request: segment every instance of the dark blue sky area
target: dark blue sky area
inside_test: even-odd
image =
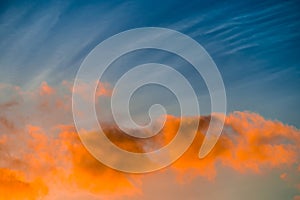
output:
[[[295,1],[177,1],[170,1],[35,1],[13,1],[1,2],[0,21],[0,65],[1,69],[0,82],[15,84],[27,88],[34,88],[44,81],[55,84],[65,80],[73,80],[82,60],[97,44],[110,36],[128,29],[149,26],[165,27],[177,30],[186,34],[198,41],[205,48],[215,61],[224,79],[228,100],[228,111],[239,110],[247,110],[257,112],[267,118],[277,119],[286,123],[300,127],[300,117],[299,108],[300,96],[299,92],[300,80],[300,32],[300,3]],[[187,75],[193,78],[193,71],[187,71]]]

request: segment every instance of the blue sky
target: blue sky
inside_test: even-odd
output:
[[[149,26],[165,27],[177,30],[186,34],[198,41],[205,48],[215,61],[223,77],[226,89],[228,101],[228,111],[241,110],[248,110],[257,112],[267,118],[276,119],[292,125],[300,126],[299,100],[300,72],[300,62],[299,58],[300,46],[300,22],[299,3],[295,1],[241,1],[200,1],[99,1],[36,1],[35,3],[23,1],[8,1],[1,3],[0,28],[0,63],[1,71],[0,78],[1,82],[10,83],[29,89],[39,86],[42,81],[47,81],[50,85],[54,85],[64,80],[73,80],[82,60],[97,44],[110,36],[128,29]],[[198,82],[199,77],[195,77],[195,73],[171,55],[164,55],[165,63],[176,65],[194,82]],[[122,63],[134,64],[156,59],[155,52],[137,52],[137,54],[125,59]],[[199,80],[199,85],[195,85],[205,102],[208,96],[203,84]],[[204,108],[204,113],[210,112]]]

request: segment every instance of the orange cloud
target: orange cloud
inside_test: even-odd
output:
[[[77,190],[95,194],[117,196],[138,194],[139,190],[132,183],[128,178],[130,176],[106,167],[101,163],[91,156],[82,144],[73,126],[59,126],[53,129],[51,133],[44,131],[40,126],[27,125],[27,130],[21,134],[24,136],[17,134],[12,137],[5,135],[1,135],[0,140],[0,154],[1,158],[0,165],[0,199],[37,199],[48,194],[48,190],[59,190],[55,185],[60,184],[64,185],[66,190],[72,188]],[[8,154],[16,155],[14,157],[4,155]],[[23,148],[15,148],[21,144]],[[10,194],[13,191],[19,191],[16,193]],[[55,134],[56,130],[59,133]]]
[[[30,199],[37,199],[49,195],[54,191],[64,190],[68,191],[77,190],[99,195],[134,195],[142,192],[134,185],[141,180],[143,176],[135,176],[118,172],[105,166],[92,157],[82,144],[75,130],[72,119],[71,106],[71,94],[68,87],[69,83],[65,82],[61,88],[52,88],[43,82],[40,89],[32,93],[24,92],[19,88],[11,89],[15,94],[8,100],[0,103],[1,112],[0,117],[0,199],[20,199],[26,197]],[[181,122],[185,129],[185,134],[192,134],[188,124],[195,123],[200,123],[195,140],[188,150],[167,170],[172,170],[177,173],[179,181],[188,181],[185,177],[193,178],[200,176],[212,181],[218,174],[218,167],[225,167],[233,169],[237,173],[266,173],[273,169],[287,170],[293,168],[300,171],[300,131],[294,127],[283,124],[277,121],[266,120],[258,114],[247,112],[235,112],[227,115],[223,133],[211,153],[203,159],[198,159],[198,155],[205,133],[210,121],[210,116],[187,117],[182,119],[172,116],[167,116],[167,120],[160,134],[148,139],[136,139],[125,134],[112,124],[106,124],[104,128],[109,139],[118,146],[126,150],[136,152],[143,152],[156,149],[169,143],[175,135]],[[104,96],[112,94],[109,86],[100,84],[97,95]],[[16,99],[21,93],[23,101]],[[286,180],[286,175],[282,173],[281,178]],[[64,188],[56,187],[63,184]],[[9,198],[8,194],[15,195]]]
[[[61,131],[59,136],[59,140],[62,141],[62,145],[68,149],[69,154],[69,158],[72,163],[71,171],[68,177],[69,184],[73,182],[77,184],[79,188],[87,190],[94,193],[111,194],[117,191],[120,194],[133,194],[139,191],[130,183],[125,174],[114,170],[107,167],[101,163],[92,156],[88,152],[82,144],[73,126],[60,126]]]
[[[275,121],[266,120],[258,114],[247,112],[235,112],[226,118],[226,126],[230,127],[231,130],[229,130],[225,137],[230,137],[233,145],[230,154],[221,158],[222,163],[235,169],[240,172],[244,172],[248,170],[255,172],[260,172],[265,168],[279,168],[283,166],[290,166],[299,162],[300,131],[291,126],[285,125],[279,122]]]
[[[40,179],[37,179],[31,182],[26,181],[23,174],[21,172],[17,171],[12,171],[14,170],[0,168],[0,198],[4,200],[10,199],[17,200],[21,200],[26,199],[30,200],[39,199],[47,195],[48,191],[47,187],[46,187],[44,182]]]
[[[298,195],[294,197],[293,200],[300,200],[300,195]]]
[[[78,79],[78,83],[76,88],[73,88],[73,84],[72,84],[68,82],[63,82],[63,85],[67,86],[72,93],[78,94],[82,97],[81,98],[85,100],[90,98],[87,95],[94,92],[90,85],[87,83],[83,81],[79,81]],[[108,83],[97,81],[96,80],[97,89],[96,87],[95,97],[107,97],[111,96],[112,92],[112,90],[110,84]]]
[[[110,86],[111,85],[107,83],[103,83],[98,81],[98,86],[96,92],[96,97],[105,96],[111,96],[112,92],[112,90]]]
[[[42,82],[41,86],[40,87],[40,95],[51,95],[55,93],[55,90],[51,87],[45,82]]]
[[[276,168],[280,169],[286,167],[290,167],[295,164],[299,163],[300,141],[300,131],[291,126],[285,125],[279,122],[267,120],[257,114],[248,112],[235,112],[227,116],[223,133],[212,151],[208,156],[200,160],[197,156],[205,134],[206,129],[209,123],[209,117],[201,117],[200,120],[198,133],[191,147],[172,166],[179,174],[194,173],[191,177],[202,176],[211,180],[217,175],[216,164],[218,163],[224,166],[229,167],[240,173],[263,173],[264,171]],[[168,135],[179,125],[180,121],[175,118],[169,118],[163,131]],[[191,123],[191,120],[199,120],[196,118],[192,119],[184,119],[182,123]],[[189,134],[188,128],[186,134]]]
[[[280,176],[281,179],[283,180],[287,180],[288,176],[287,173],[282,173]]]

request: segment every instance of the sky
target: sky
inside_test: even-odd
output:
[[[186,199],[300,199],[300,115],[299,110],[300,62],[299,58],[300,46],[300,3],[296,1],[168,1],[1,1],[0,6],[0,156],[0,199]],[[203,79],[187,61],[169,52],[159,50],[147,49],[131,52],[118,58],[107,70],[97,89],[97,115],[106,125],[107,135],[115,144],[132,151],[143,152],[168,143],[179,123],[188,124],[200,120],[196,140],[182,157],[170,166],[156,172],[139,175],[123,173],[110,169],[95,159],[83,146],[78,136],[72,117],[72,88],[77,72],[87,55],[100,43],[110,37],[123,31],[142,27],[159,27],[172,29],[185,34],[201,44],[214,61],[223,79],[227,98],[227,111],[224,129],[220,139],[210,154],[200,161],[197,155],[212,113],[210,95]],[[171,92],[165,88],[155,85],[142,87],[134,93],[130,105],[133,117],[139,124],[149,121],[148,111],[152,104],[159,103],[165,107],[168,114],[165,125],[158,136],[142,141],[129,138],[117,128],[111,119],[111,114],[108,107],[114,86],[124,73],[138,65],[155,62],[171,66],[183,75],[191,84],[196,93],[202,115],[196,115],[192,112],[180,119],[179,103]],[[142,79],[170,79],[160,71],[136,74]],[[183,89],[181,83],[174,81],[172,86]],[[185,95],[186,101],[191,100],[191,96]],[[81,89],[85,90],[86,85],[82,85]],[[81,95],[83,91],[74,91]]]

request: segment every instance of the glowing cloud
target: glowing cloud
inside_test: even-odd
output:
[[[1,199],[21,199],[25,197],[29,199],[37,199],[43,197],[52,198],[54,194],[66,193],[71,193],[75,190],[102,196],[108,195],[110,196],[137,195],[142,193],[138,186],[142,183],[144,176],[151,176],[151,174],[139,176],[121,173],[106,167],[89,154],[80,141],[73,124],[70,106],[71,94],[65,82],[60,88],[52,88],[46,83],[42,83],[39,92],[35,91],[30,92],[9,86],[1,87],[1,90],[10,87],[11,98],[1,102],[0,125],[0,195]],[[145,139],[137,139],[125,134],[112,124],[106,124],[104,129],[109,139],[115,144],[126,150],[136,152],[143,152],[156,149],[170,142],[176,133],[179,124],[183,123],[186,128],[186,134],[190,134],[188,124],[200,119],[198,132],[193,144],[183,156],[167,169],[175,172],[178,176],[178,181],[190,181],[183,179],[183,175],[190,173],[194,177],[200,176],[212,181],[217,176],[219,167],[231,168],[238,174],[254,173],[259,174],[266,173],[273,169],[281,170],[280,178],[286,181],[288,176],[284,170],[289,169],[299,173],[300,143],[300,130],[277,121],[267,120],[255,113],[247,112],[234,112],[227,116],[223,134],[211,153],[203,159],[198,159],[198,153],[211,117],[207,116],[187,117],[182,120],[173,116],[167,116],[166,124],[159,134],[151,138]],[[99,94],[105,96],[110,94],[101,88]],[[20,94],[23,100],[19,101]],[[47,117],[46,121],[38,119],[43,119]],[[294,199],[300,198],[296,195]]]

